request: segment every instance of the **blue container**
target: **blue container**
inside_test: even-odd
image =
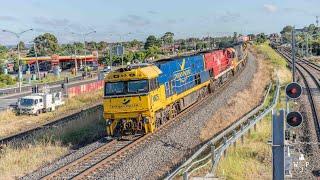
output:
[[[167,97],[177,93],[178,94],[183,92],[197,85],[196,78],[200,76],[200,83],[207,81],[209,78],[209,72],[205,71],[204,64],[204,59],[202,55],[193,55],[195,56],[182,57],[166,60],[161,60],[154,63],[163,73],[158,77],[158,81],[160,85],[165,84],[166,88],[166,93]]]

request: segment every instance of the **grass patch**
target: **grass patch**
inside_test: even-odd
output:
[[[53,160],[67,153],[69,148],[58,143],[58,142],[54,144],[50,142],[39,142],[35,145],[27,144],[22,148],[18,148],[9,146],[2,149],[0,155],[0,179],[16,179],[20,177],[26,173],[36,169],[41,166],[52,161]]]
[[[258,59],[261,59],[265,61],[270,64],[274,72],[273,73],[274,75],[278,75],[279,78],[282,85],[288,84],[292,79],[292,75],[289,69],[288,68],[288,64],[286,60],[279,54],[273,49],[269,46],[268,42],[261,44],[257,44],[253,45],[253,49],[254,53]]]
[[[219,177],[224,177],[227,179],[271,179],[272,170],[271,165],[271,158],[272,156],[270,146],[266,142],[270,139],[271,135],[271,116],[269,116],[260,123],[257,128],[257,132],[253,132],[245,140],[244,144],[239,145],[235,148],[231,148],[228,150],[227,157],[222,159],[220,162],[216,172]]]
[[[66,99],[66,102],[64,106],[60,107],[55,111],[41,114],[38,116],[27,116],[29,115],[16,116],[16,114],[10,110],[5,111],[0,113],[0,138],[25,130],[26,128],[30,128],[35,126],[58,118],[66,114],[70,114],[75,112],[79,110],[79,109],[83,109],[91,105],[96,104],[103,101],[102,100],[103,93],[102,89],[88,94],[82,94],[84,95],[73,97],[75,98]]]

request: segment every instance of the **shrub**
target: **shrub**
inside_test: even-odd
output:
[[[1,74],[0,75],[0,87],[6,85],[14,85],[16,82],[16,80],[9,75]]]

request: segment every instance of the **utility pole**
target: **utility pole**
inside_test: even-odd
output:
[[[110,42],[110,46],[109,50],[110,52],[109,51],[110,61],[110,69],[112,66],[112,44]]]
[[[34,47],[34,50],[36,58],[37,74],[40,81],[41,77],[40,76],[40,71],[39,66],[38,57],[36,49],[36,43],[35,45],[36,42],[33,43]]]
[[[295,27],[293,27],[292,32],[292,74],[293,82],[295,82]]]
[[[75,75],[77,75],[78,68],[77,59],[77,51],[75,47],[74,53],[75,65]]]

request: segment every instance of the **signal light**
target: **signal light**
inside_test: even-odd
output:
[[[288,84],[286,88],[286,94],[289,98],[294,99],[296,99],[300,97],[302,93],[302,88],[298,83],[294,82],[293,82],[289,84]]]
[[[296,127],[300,126],[303,120],[303,118],[300,112],[291,112],[287,114],[286,119],[287,124],[288,124],[292,127]]]

